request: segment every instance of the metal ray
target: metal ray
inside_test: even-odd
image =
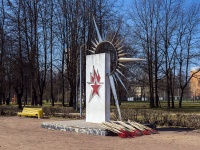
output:
[[[95,37],[95,39],[96,45],[100,44],[99,43]]]
[[[113,77],[116,84],[117,85],[118,85],[115,75],[116,74],[112,74]]]
[[[109,79],[111,87],[112,92],[115,100],[115,103],[117,107],[119,118],[121,121],[121,113],[118,100],[115,86],[113,76],[111,75],[109,75]]]
[[[99,43],[100,42],[102,42],[102,38],[100,34],[96,23],[94,17],[93,18],[93,19],[95,27],[97,34]]]
[[[125,86],[123,82],[119,76],[117,72],[114,72],[116,76],[126,91],[128,92],[126,87]]]
[[[118,52],[119,51],[125,46],[120,46],[122,47],[117,48]]]
[[[144,61],[146,59],[136,58],[119,58],[118,61],[121,62],[129,62],[140,61]]]
[[[117,47],[119,47],[124,40],[124,39],[120,41],[116,46]]]
[[[94,54],[95,52],[95,51],[87,49],[88,51]]]
[[[118,65],[117,66],[116,68],[118,69],[122,69],[122,67]]]
[[[118,65],[126,68],[126,66],[120,63],[118,63]],[[118,60],[119,62],[119,59]]]
[[[116,32],[111,41],[112,44],[116,36],[120,29],[120,26],[118,26],[117,32]]]
[[[126,55],[128,55],[128,53],[121,53],[123,54],[118,54],[118,57],[122,57]]]
[[[97,44],[95,42],[91,41],[94,46],[97,47]]]
[[[102,39],[104,42],[106,39],[106,34],[103,34]]]
[[[116,32],[111,41],[112,44],[117,34],[117,32]]]
[[[124,77],[126,78],[122,72],[118,69],[115,70]]]
[[[112,40],[109,35],[107,35],[105,40],[108,41],[110,41],[112,44],[111,40]]]
[[[119,54],[123,52],[125,50],[117,50],[118,52],[117,53]]]
[[[116,45],[119,43],[119,39],[113,44]]]

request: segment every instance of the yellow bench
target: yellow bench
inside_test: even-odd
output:
[[[38,119],[43,117],[43,113],[42,108],[23,108],[23,111],[22,112],[18,112],[17,115],[21,117],[22,116],[24,116],[28,117],[33,116],[38,117]]]

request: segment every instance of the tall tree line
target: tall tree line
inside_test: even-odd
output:
[[[92,49],[92,42],[96,37],[93,21],[95,17],[101,36],[108,35],[117,34],[117,38],[124,38],[125,51],[132,52],[134,55],[146,58],[146,62],[136,68],[137,65],[128,64],[131,72],[137,70],[137,74],[127,74],[129,79],[140,81],[143,87],[148,86],[149,91],[150,107],[159,107],[159,93],[161,88],[166,91],[166,99],[168,103],[168,107],[174,108],[174,95],[176,89],[180,89],[180,94],[179,107],[182,106],[183,95],[190,80],[193,75],[189,76],[190,67],[196,63],[199,58],[199,49],[198,45],[199,39],[199,3],[187,4],[182,0],[134,0],[130,2],[130,12],[126,10],[123,12],[129,15],[123,16],[122,13],[122,7],[118,7],[121,1],[113,0],[11,0],[1,0],[0,7],[0,104],[5,102],[5,98],[11,98],[11,93],[16,94],[19,107],[22,108],[22,98],[26,105],[29,97],[31,100],[31,105],[43,105],[43,99],[50,99],[53,107],[58,96],[60,96],[63,107],[68,94],[69,106],[76,108],[76,88],[78,85],[83,87],[83,94],[85,91],[85,55],[89,54],[88,49]],[[83,55],[82,60],[82,70],[79,70],[80,54],[80,49]],[[83,75],[83,82],[79,84],[79,75],[81,71]]]
[[[91,40],[95,38],[96,36],[93,23],[93,17],[94,17],[99,27],[101,34],[120,19],[114,11],[115,4],[115,0],[108,1],[104,0],[97,1],[97,0],[31,0],[1,0],[0,33],[1,40],[0,59],[0,100],[5,101],[7,95],[10,95],[11,92],[17,95],[17,102],[20,109],[22,106],[22,98],[26,105],[28,97],[31,98],[31,105],[42,105],[42,100],[48,97],[51,101],[53,107],[58,87],[62,95],[62,103],[64,107],[66,97],[66,93],[69,93],[69,106],[74,107],[76,106],[76,85],[81,84],[83,88],[86,81],[78,84],[76,78],[80,72],[83,72],[83,80],[85,77],[85,69],[81,70],[76,70],[79,66],[80,54],[80,48],[83,54],[83,69],[85,65],[85,55],[89,53],[85,50],[92,48]],[[62,82],[56,82],[58,77]]]
[[[200,6],[199,2],[187,4],[184,0],[149,0],[139,1],[135,0],[132,4],[132,8],[129,16],[131,21],[132,35],[135,46],[138,50],[144,54],[142,56],[146,58],[146,65],[142,68],[148,75],[148,81],[146,84],[149,88],[150,107],[159,107],[159,89],[162,88],[166,91],[166,99],[168,103],[168,107],[174,108],[174,93],[175,89],[180,89],[179,107],[182,107],[182,103],[183,95],[188,84],[192,76],[188,75],[192,65],[200,65],[194,60],[199,60],[199,51],[197,47],[197,43],[199,42],[200,12]],[[194,74],[200,71],[198,68]],[[159,84],[160,81],[163,84]],[[145,81],[145,78],[142,79]]]

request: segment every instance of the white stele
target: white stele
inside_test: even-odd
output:
[[[108,74],[110,73],[110,55],[106,53],[100,53],[102,54],[87,55],[86,58],[86,122],[97,123],[101,123],[106,121],[110,121],[110,87]]]

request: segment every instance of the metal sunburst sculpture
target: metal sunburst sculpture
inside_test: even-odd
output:
[[[100,34],[94,18],[93,19],[94,23],[98,38],[98,40],[92,41],[93,45],[93,46],[92,50],[89,50],[90,52],[94,54],[105,53],[105,52],[110,53],[111,65],[111,70],[109,74],[108,75],[112,92],[114,97],[118,112],[120,121],[121,119],[121,114],[117,96],[115,85],[115,81],[116,83],[118,79],[122,85],[126,91],[128,91],[127,90],[121,78],[120,79],[120,75],[124,77],[125,77],[121,71],[119,70],[123,67],[127,67],[123,64],[121,63],[126,62],[128,62],[145,60],[146,59],[134,58],[126,58],[127,53],[124,53],[122,44],[123,40],[118,40],[115,42],[114,43],[115,35],[111,40],[104,38],[102,38]]]

